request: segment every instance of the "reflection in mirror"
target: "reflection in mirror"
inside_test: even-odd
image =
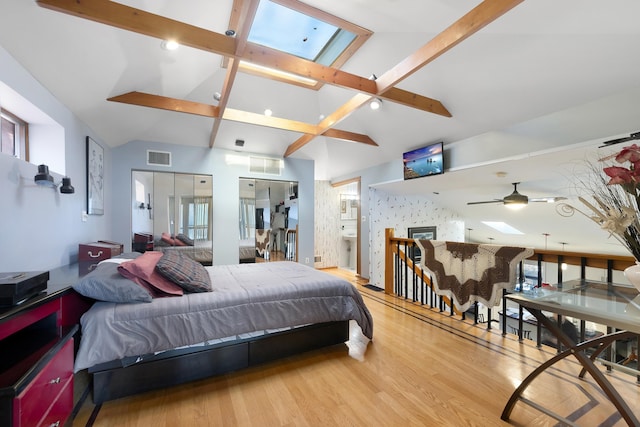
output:
[[[256,217],[255,208],[255,179],[245,179],[241,178],[239,181],[240,185],[239,191],[240,203],[239,220],[240,232],[239,263],[250,263],[255,262],[255,221]]]
[[[357,219],[358,215],[358,198],[357,194],[340,194],[340,211],[341,219]]]
[[[213,260],[211,221],[212,221],[212,176],[164,172],[138,171],[133,170],[132,175],[132,247],[134,251],[143,252],[147,250],[165,251],[176,250],[206,265],[211,265]]]
[[[298,182],[241,178],[239,182],[240,188],[240,210],[239,214],[240,236],[239,259],[241,263],[283,260],[297,260],[298,192]]]

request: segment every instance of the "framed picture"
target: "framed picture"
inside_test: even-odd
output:
[[[412,227],[408,228],[408,238],[413,239],[436,240],[436,226],[428,226],[426,227]],[[416,260],[420,260],[421,256],[420,249],[417,247],[410,246],[408,249],[408,256],[412,259]]]
[[[346,214],[347,210],[347,201],[345,200],[341,200],[341,209],[340,207],[341,214]]]
[[[95,141],[87,135],[86,140],[86,155],[87,177],[87,213],[90,215],[104,215],[104,149]]]

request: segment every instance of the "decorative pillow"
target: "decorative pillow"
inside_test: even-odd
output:
[[[177,251],[166,251],[156,265],[156,269],[165,277],[178,285],[188,292],[208,292],[212,291],[212,287],[210,277],[207,271],[201,264]]]
[[[173,238],[174,245],[177,246],[187,246],[187,244],[183,241],[178,238],[178,236],[177,236]]]
[[[185,245],[190,246],[194,246],[194,240],[183,234],[178,234],[175,240],[178,240],[184,243]]]
[[[134,260],[123,262],[117,267],[121,275],[133,281],[149,291],[153,297],[176,296],[180,296],[185,293],[181,287],[167,279],[156,271],[156,265],[162,256],[162,252],[152,251],[147,251]]]
[[[122,276],[118,271],[118,263],[99,263],[96,268],[82,278],[71,287],[83,296],[102,301],[119,303],[152,302],[152,296],[148,291],[132,281]]]
[[[175,244],[174,240],[169,233],[163,232],[161,235],[161,240],[166,243],[172,246],[176,245]]]

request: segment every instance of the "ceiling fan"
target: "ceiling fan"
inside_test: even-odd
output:
[[[604,142],[602,144],[599,148],[603,147],[620,143],[626,142],[628,141],[640,139],[640,132],[634,132],[636,133],[631,133],[629,137],[618,138]]]
[[[517,186],[519,182],[513,183],[514,191],[510,194],[501,199],[494,199],[489,201],[469,202],[466,205],[486,204],[493,203],[503,203],[507,208],[518,209],[524,207],[530,202],[540,202],[553,203],[567,199],[564,197],[552,197],[530,198],[522,194],[517,191]]]

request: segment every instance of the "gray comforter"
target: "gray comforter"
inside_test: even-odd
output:
[[[253,332],[329,321],[356,320],[366,337],[371,339],[373,334],[372,318],[359,293],[351,283],[331,275],[294,262],[263,263],[206,267],[211,277],[213,292],[189,294],[179,297],[157,298],[151,303],[134,303],[126,304],[97,302],[81,317],[82,336],[75,364],[75,372],[98,364],[127,357],[136,356]]]

